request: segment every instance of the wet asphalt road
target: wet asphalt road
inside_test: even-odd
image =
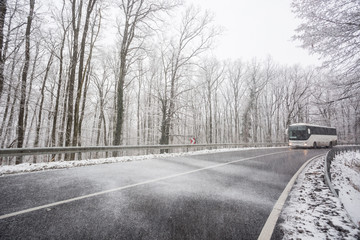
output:
[[[279,196],[293,175],[305,161],[319,154],[326,153],[326,149],[308,150],[298,150],[282,148],[259,149],[182,157],[156,159],[41,172],[0,177],[0,216],[22,210],[30,209],[39,206],[120,187],[125,188],[114,191],[22,214],[0,220],[0,239],[257,239],[265,222]]]

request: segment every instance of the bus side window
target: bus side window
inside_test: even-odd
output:
[[[326,135],[332,135],[332,131],[333,133],[332,129],[329,129],[329,127],[326,132]]]

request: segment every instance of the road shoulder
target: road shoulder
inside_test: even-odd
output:
[[[315,159],[302,171],[297,180],[281,213],[280,218],[276,227],[283,234],[282,239],[359,239],[360,235],[360,230],[354,227],[339,199],[333,195],[324,182],[324,164],[325,158],[323,156]]]

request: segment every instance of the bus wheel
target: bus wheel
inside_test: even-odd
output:
[[[315,141],[313,144],[313,148],[316,149],[317,147],[317,143]]]

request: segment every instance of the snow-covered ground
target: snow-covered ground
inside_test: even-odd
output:
[[[332,181],[334,188],[339,190],[339,197],[345,208],[348,212],[350,216],[355,224],[360,227],[360,152],[350,151],[336,155],[332,163],[330,171]]]
[[[284,239],[360,239],[360,229],[355,227],[349,216],[349,215],[358,222],[360,206],[360,173],[359,169],[360,157],[359,153],[350,152],[337,155],[333,161],[331,167],[333,184],[335,188],[340,190],[340,198],[335,197],[324,182],[324,167],[325,157],[319,157],[310,163],[299,176],[289,196],[289,198],[280,216],[282,222],[280,226],[284,233]],[[358,166],[356,171],[354,166]]]

